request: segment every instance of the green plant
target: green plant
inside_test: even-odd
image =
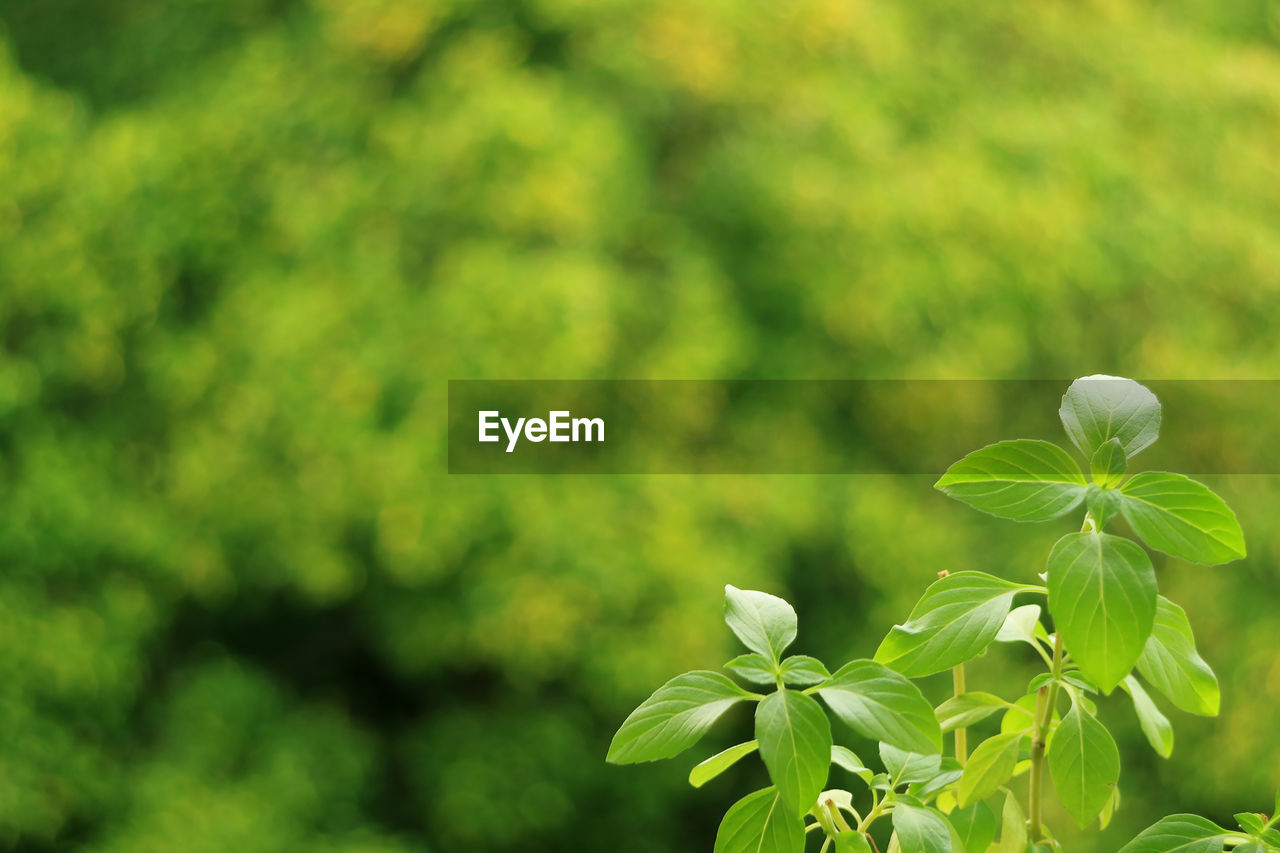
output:
[[[951,467],[935,485],[946,494],[994,516],[1020,521],[1048,521],[1084,506],[1083,524],[1053,544],[1040,583],[1024,583],[974,571],[946,572],[926,590],[904,624],[894,626],[871,659],[853,660],[831,673],[818,659],[786,653],[797,634],[797,616],[788,602],[763,592],[726,587],[725,621],[749,651],[724,665],[732,676],[706,671],[681,674],[657,690],[626,719],[612,741],[607,761],[622,764],[670,758],[692,746],[732,705],[755,703],[755,738],[704,760],[689,775],[697,787],[757,751],[773,784],[741,799],[726,812],[716,836],[715,853],[798,853],[810,834],[823,836],[822,851],[869,853],[887,833],[887,850],[908,853],[1018,853],[1061,849],[1041,816],[1048,774],[1063,808],[1083,827],[1097,820],[1104,827],[1120,804],[1120,755],[1094,697],[1125,693],[1153,750],[1168,758],[1173,748],[1173,727],[1148,693],[1143,681],[1183,712],[1216,716],[1220,693],[1215,675],[1198,653],[1187,617],[1179,606],[1159,595],[1156,574],[1146,550],[1113,526],[1122,517],[1145,546],[1193,562],[1217,564],[1246,556],[1243,534],[1232,510],[1209,488],[1178,473],[1126,473],[1130,459],[1157,440],[1161,406],[1150,390],[1131,380],[1097,376],[1076,380],[1065,392],[1059,414],[1070,441],[1088,462],[1088,478],[1066,450],[1050,442],[1024,439],[999,442],[971,453]],[[1167,817],[1126,846],[1125,853],[1280,850],[1280,833],[1261,815],[1238,815],[1243,832],[1229,832],[1199,817]],[[968,690],[964,666],[997,642],[1030,647],[1046,667],[1023,688],[1000,694]],[[834,740],[827,712],[879,744],[879,772]],[[911,680],[951,670],[955,694],[934,708]],[[859,780],[865,793],[827,788],[832,764]],[[999,730],[969,749],[969,727],[999,714]],[[1026,775],[1025,801],[1015,791],[1015,778]],[[952,754],[943,755],[946,734],[951,735]]]

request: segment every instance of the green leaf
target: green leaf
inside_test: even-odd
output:
[[[978,802],[966,808],[957,808],[948,815],[949,820],[963,846],[957,853],[987,853],[988,848],[994,841],[997,829],[995,813],[985,802]]]
[[[1199,816],[1186,814],[1176,814],[1162,819],[1143,832],[1121,849],[1118,853],[1221,853],[1225,840],[1237,836],[1208,820]]]
[[[1075,380],[1063,396],[1059,414],[1065,430],[1076,447],[1087,457],[1092,457],[1101,446],[1112,438],[1117,439],[1126,457],[1130,458],[1152,444],[1158,437],[1161,418],[1161,407],[1156,397],[1149,389],[1130,379],[1104,375],[1092,375]]]
[[[941,755],[935,753],[926,755],[901,750],[888,744],[882,743],[879,746],[879,753],[894,787],[904,784],[927,781],[935,776],[939,771],[942,759]]]
[[[1123,497],[1120,492],[1114,489],[1102,488],[1095,484],[1089,484],[1086,493],[1086,508],[1093,518],[1098,529],[1103,529],[1115,516],[1121,512]]]
[[[1233,816],[1241,828],[1246,832],[1255,836],[1260,836],[1266,828],[1266,819],[1263,815],[1252,813],[1238,813]]]
[[[1109,825],[1113,816],[1119,808],[1121,795],[1118,785],[1112,788],[1112,792],[1101,812],[1099,818],[1099,828],[1104,831]]]
[[[1152,548],[1193,562],[1214,565],[1246,557],[1246,548],[1242,530],[1234,513],[1220,497],[1204,485],[1183,475],[1163,472],[1145,472],[1135,476],[1121,487],[1121,511],[1135,532]]]
[[[1086,481],[1076,464],[1066,452],[1056,445],[1038,440],[1020,439],[1000,442],[972,452],[951,466],[934,486],[948,495],[984,512],[1004,518],[1022,521],[1048,520],[1064,514],[1079,504],[1085,495]]]
[[[770,659],[760,654],[754,652],[741,655],[731,660],[724,665],[724,669],[750,683],[761,685],[773,685],[777,682],[776,666]]]
[[[1113,437],[1100,445],[1091,457],[1091,471],[1093,482],[1104,489],[1110,489],[1120,484],[1126,469],[1126,456],[1118,438]]]
[[[1047,753],[1051,773],[1060,802],[1083,829],[1101,812],[1119,778],[1120,760],[1116,744],[1107,730],[1094,716],[1084,713],[1077,704],[1063,719],[1050,741]]]
[[[781,669],[782,677],[785,684],[794,686],[815,684],[831,677],[830,673],[822,662],[815,658],[804,655],[795,655],[782,660]]]
[[[1014,794],[1008,793],[1002,811],[1000,840],[991,853],[1027,853],[1027,822],[1020,804]]]
[[[927,800],[942,791],[960,778],[963,772],[963,768],[955,758],[947,756],[940,759],[938,770],[928,778],[911,783],[908,789],[909,794],[923,800]]]
[[[782,653],[795,639],[797,632],[797,616],[791,605],[781,598],[760,591],[742,590],[727,584],[725,603],[725,621],[735,634],[750,650],[758,653],[774,662],[780,660]]]
[[[871,848],[864,834],[851,830],[839,832],[835,837],[834,847],[835,853],[873,853]]]
[[[1174,733],[1171,723],[1153,702],[1136,678],[1130,675],[1121,682],[1121,686],[1131,697],[1142,730],[1153,749],[1162,757],[1167,758],[1171,755],[1174,744]]]
[[[957,803],[962,807],[966,807],[993,794],[1012,777],[1018,758],[1021,736],[1018,732],[997,735],[983,742],[975,749],[965,765],[963,774],[956,788]]]
[[[905,624],[895,626],[881,644],[874,658],[909,677],[921,677],[949,669],[982,653],[996,637],[1018,592],[1035,588],[1017,584],[980,572],[966,571],[948,575],[932,584],[917,603]]]
[[[757,741],[753,740],[727,748],[701,762],[690,771],[689,782],[693,787],[698,788],[719,775],[742,758],[756,751],[758,746]]]
[[[892,823],[899,840],[901,849],[913,853],[952,853],[951,833],[948,824],[942,816],[931,809],[903,804],[899,804],[892,812]]]
[[[924,754],[941,751],[941,734],[933,709],[915,685],[900,674],[874,661],[858,660],[847,664],[819,686],[817,692],[838,717],[864,736],[913,752]]]
[[[831,757],[832,738],[829,720],[821,707],[812,697],[799,692],[783,689],[768,696],[758,705],[755,718],[755,731],[761,755],[778,792],[796,815],[803,815],[811,809],[826,784]]]
[[[1079,664],[1082,674],[1109,694],[1136,663],[1152,630],[1157,595],[1155,574],[1146,552],[1133,542],[1105,533],[1083,532],[1064,536],[1055,545],[1048,559],[1049,607],[1067,650]]]
[[[746,796],[731,807],[722,820],[715,839],[714,853],[802,853],[805,841],[803,819],[786,807],[775,788],[770,787]]]
[[[629,715],[613,738],[606,761],[616,764],[629,764],[673,757],[693,745],[728,708],[752,696],[721,673],[706,671],[695,671],[678,676],[662,686]]]
[[[831,751],[831,762],[860,778],[869,785],[874,775],[873,771],[866,767],[864,763],[857,755],[847,748],[839,745],[833,745]]]
[[[1016,732],[1024,732],[1034,724],[1034,719],[1037,702],[1037,697],[1033,693],[1017,699],[1002,718],[1001,733]]]
[[[1032,645],[1036,645],[1036,637],[1043,635],[1043,629],[1039,624],[1041,609],[1039,604],[1027,604],[1012,609],[1007,616],[996,636],[995,641],[1008,643],[1025,642]]]
[[[1061,677],[1062,681],[1088,693],[1097,693],[1098,689],[1097,685],[1090,681],[1073,672],[1066,672]]]
[[[1012,706],[1008,701],[989,693],[975,692],[962,694],[946,700],[936,709],[935,714],[941,729],[945,733],[974,724],[991,715]]]
[[[1220,690],[1216,677],[1210,667],[1198,654],[1190,624],[1182,608],[1160,595],[1152,631],[1136,667],[1146,681],[1167,697],[1175,706],[1186,712],[1206,716],[1217,716],[1220,704]]]

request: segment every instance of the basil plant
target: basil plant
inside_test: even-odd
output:
[[[754,704],[754,736],[700,762],[688,774],[692,786],[702,786],[739,761],[759,756],[773,784],[742,797],[723,815],[713,853],[801,853],[810,847],[837,853],[1040,853],[1062,850],[1042,816],[1049,780],[1061,808],[1082,827],[1106,825],[1120,805],[1122,768],[1118,748],[1097,707],[1102,697],[1118,696],[1130,705],[1151,748],[1165,758],[1174,750],[1174,730],[1156,696],[1183,713],[1212,716],[1219,712],[1219,682],[1197,649],[1186,611],[1161,594],[1149,549],[1201,564],[1219,564],[1245,557],[1245,540],[1233,511],[1208,487],[1179,473],[1127,473],[1131,459],[1158,439],[1162,407],[1151,391],[1133,380],[1093,375],[1071,383],[1058,410],[1066,435],[1086,465],[1057,443],[1025,439],[997,442],[952,464],[935,487],[981,512],[1020,522],[1048,521],[1074,512],[1082,516],[1080,529],[1053,542],[1038,583],[1025,583],[978,571],[945,572],[927,589],[904,623],[893,626],[871,658],[850,661],[832,671],[815,657],[788,653],[797,635],[797,614],[785,600],[763,592],[726,587],[724,619],[746,650],[717,671],[690,671],[665,683],[626,718],[609,747],[607,761],[620,765],[671,758],[689,750],[729,707]],[[1191,814],[1166,817],[1131,841],[1120,853],[1280,853],[1280,818],[1244,812],[1233,831]],[[995,643],[1015,644],[1044,665],[1029,683],[970,690],[964,666]],[[878,745],[878,762],[869,763],[833,738],[831,715]],[[949,670],[955,693],[935,708],[913,681]],[[971,743],[969,728],[992,717],[982,730],[995,732]],[[1135,538],[1116,531],[1121,517]],[[832,783],[834,766],[847,787]]]

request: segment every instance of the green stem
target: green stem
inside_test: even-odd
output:
[[[963,726],[955,729],[955,757],[962,766],[967,762],[967,729]],[[953,677],[954,695],[958,697],[966,692],[966,680],[964,664],[962,663],[953,668]]]
[[[857,831],[868,835],[868,828],[876,819],[885,814],[889,813],[892,809],[889,805],[889,800],[887,796],[884,798],[873,802],[873,807],[868,813],[866,817],[858,824]]]
[[[1046,743],[1057,699],[1059,684],[1057,678],[1061,675],[1063,659],[1063,645],[1061,633],[1055,635],[1052,669],[1054,679],[1050,684],[1040,688],[1037,694],[1037,707],[1033,727],[1029,798],[1029,840],[1034,843],[1042,840],[1042,824],[1043,774]]]
[[[826,808],[837,831],[852,831],[851,827],[838,807],[831,801],[826,802]]]
[[[1036,719],[1033,735],[1029,781],[1029,795],[1028,804],[1030,828],[1029,833],[1029,841],[1038,842],[1041,837],[1041,828],[1042,778],[1044,749],[1042,744],[1038,721],[1046,704],[1047,687],[1041,687],[1037,692]]]

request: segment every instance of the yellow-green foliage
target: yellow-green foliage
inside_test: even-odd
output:
[[[731,646],[713,618],[725,582],[788,594],[804,615],[806,649],[832,659],[867,653],[940,568],[1038,567],[1044,531],[998,529],[931,492],[928,479],[444,477],[445,378],[1067,377],[1099,370],[1138,377],[1274,377],[1280,370],[1280,27],[1273,2],[929,2],[697,0],[237,0],[230,2],[44,0],[0,3],[0,846],[121,851],[707,850],[729,789],[682,790],[666,772],[619,772],[602,764],[610,732],[652,685],[691,665],[718,666]],[[1124,807],[1100,852],[1167,811],[1265,810],[1280,759],[1275,631],[1280,494],[1262,480],[1218,483],[1250,535],[1250,560],[1218,570],[1157,565],[1224,681],[1224,717],[1180,722],[1176,768],[1147,758],[1135,723],[1128,729]]]

